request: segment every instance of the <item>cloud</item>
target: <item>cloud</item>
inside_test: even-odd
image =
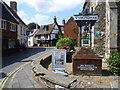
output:
[[[20,15],[20,19],[21,17],[23,21],[27,24],[32,23],[30,22],[34,22],[39,24],[41,24],[39,25],[44,24],[42,23],[50,18],[46,15],[40,14],[36,14],[31,18],[23,11],[18,11],[17,13],[19,17]]]
[[[70,8],[74,8],[80,6],[84,3],[84,0],[14,0],[17,1],[18,5],[20,3],[25,3],[34,8],[35,8],[36,11],[48,13],[57,12],[72,9]],[[9,2],[11,0],[5,0]]]
[[[24,17],[28,15],[23,11],[19,11],[17,12],[18,16],[23,17]]]

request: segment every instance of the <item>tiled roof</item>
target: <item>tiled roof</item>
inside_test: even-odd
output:
[[[49,34],[51,33],[55,25],[55,23],[51,24],[45,25],[42,25],[36,35],[40,35]],[[47,29],[45,32],[44,27],[48,27],[48,31]]]
[[[0,18],[10,21],[15,23],[19,23],[18,22],[14,17],[15,16],[12,16],[8,10],[10,9],[8,8],[9,6],[5,3],[1,1],[0,3],[0,7],[3,9],[0,9],[2,13],[1,15],[0,13]]]
[[[8,6],[5,2],[2,2],[2,18],[12,22],[19,23],[20,21],[23,25],[27,26],[17,14],[18,13],[14,12],[12,8]],[[1,1],[0,3],[1,5]],[[3,4],[4,4],[4,5],[3,6]],[[9,13],[9,11],[10,11],[10,12]]]

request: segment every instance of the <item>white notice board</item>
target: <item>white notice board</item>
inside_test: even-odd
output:
[[[64,49],[55,49],[57,50],[53,50],[52,53],[52,69],[55,70],[65,70],[66,68],[66,50]]]

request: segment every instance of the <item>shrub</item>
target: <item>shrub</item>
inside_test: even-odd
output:
[[[55,46],[58,41],[58,39],[53,39],[52,41],[52,45]]]
[[[56,45],[57,49],[60,49],[60,47],[67,46],[69,46],[71,50],[74,49],[74,44],[73,39],[69,38],[63,38],[59,40]]]
[[[109,59],[109,63],[110,71],[111,72],[115,75],[119,75],[120,77],[120,53],[112,53]]]

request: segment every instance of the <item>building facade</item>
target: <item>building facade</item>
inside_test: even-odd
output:
[[[64,37],[66,37],[74,39],[75,45],[76,47],[77,45],[78,39],[78,35],[79,27],[73,18],[72,16],[65,25],[64,28]]]
[[[57,24],[57,20],[55,16],[54,18],[54,23],[53,24],[43,25],[42,25],[36,34],[37,35],[35,35],[38,42],[38,45],[43,46],[44,45],[48,45],[46,46],[51,45],[49,46],[53,45],[55,39],[56,41],[58,38],[58,34],[60,30],[60,26]]]
[[[1,9],[0,9],[2,13],[1,12],[0,19],[0,36],[2,39],[2,53],[3,55],[9,53],[10,52],[14,52],[15,50],[15,46],[17,45],[16,41],[17,43],[17,28],[18,22],[14,15],[11,13],[8,6],[5,2],[1,1],[0,0],[0,4],[1,8],[0,6]]]
[[[19,41],[20,45],[25,45],[23,46],[27,47],[27,35],[26,34],[27,26],[17,14],[17,3],[15,1],[11,1],[10,4],[10,9],[13,14],[19,21],[17,33],[17,38]]]
[[[21,22],[23,25],[23,22],[19,17],[16,12],[18,11],[13,11],[15,10],[11,7],[17,4],[16,2],[10,2],[10,7],[3,1],[1,0],[0,3],[0,13],[1,11],[0,18],[0,37],[2,41],[2,53],[3,55],[14,52],[18,49],[19,44],[18,35],[19,29],[18,29]],[[26,26],[25,23],[24,25]]]
[[[31,30],[29,35],[28,36],[28,47],[32,47],[38,44],[37,41],[36,37],[35,36],[37,33],[39,29],[38,30],[38,25],[36,25],[36,29]]]

